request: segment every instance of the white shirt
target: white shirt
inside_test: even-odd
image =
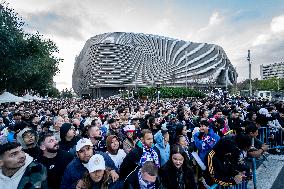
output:
[[[122,164],[123,160],[126,156],[126,153],[123,151],[125,150],[119,149],[117,154],[115,155],[113,155],[108,152],[107,153],[111,158],[113,161],[116,167],[119,169],[121,164]]]

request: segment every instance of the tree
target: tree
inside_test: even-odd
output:
[[[43,39],[43,36],[38,33],[34,34],[26,33],[23,29],[25,23],[18,14],[5,3],[0,3],[0,65],[1,66],[0,73],[0,81],[5,81],[0,83],[0,91],[6,89],[11,92],[22,93],[27,89],[31,89],[42,95],[46,93],[46,88],[52,88],[53,82],[53,77],[59,72],[58,65],[63,60],[57,57],[53,54],[58,53],[58,49],[54,42],[48,39]]]
[[[71,88],[69,91],[66,87],[65,91],[64,88],[61,92],[60,96],[63,98],[72,98],[73,96]]]

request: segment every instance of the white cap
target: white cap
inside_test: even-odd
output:
[[[134,132],[135,130],[135,126],[133,125],[127,125],[122,129],[126,132]]]
[[[98,154],[96,154],[92,156],[87,164],[83,164],[85,168],[86,167],[88,169],[89,173],[96,172],[94,171],[100,170],[104,170],[106,169],[105,165],[105,161],[102,155]]]
[[[82,148],[87,145],[92,146],[93,146],[93,145],[90,139],[86,138],[83,138],[79,140],[76,145],[76,151],[78,151]]]

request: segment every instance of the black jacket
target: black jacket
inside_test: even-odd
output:
[[[123,179],[127,177],[136,167],[139,167],[138,162],[140,161],[141,157],[143,154],[143,148],[136,144],[136,147],[127,154],[122,163],[120,167],[120,177]],[[160,155],[159,150],[155,147],[153,147],[154,149],[157,153],[159,158],[159,163],[160,161]]]
[[[137,169],[127,176],[127,177],[124,182],[124,189],[138,189],[140,188],[139,183],[138,176],[139,168],[137,168]],[[155,188],[158,189],[160,188],[160,183],[158,177],[157,178],[155,184]]]
[[[248,173],[251,171],[248,166],[242,157],[242,151],[238,148],[236,143],[234,140],[234,136],[228,136],[221,139],[206,156],[205,159],[205,164],[207,167],[206,173],[207,177],[207,182],[208,184],[217,183],[222,186],[230,186],[235,184],[234,177],[235,176],[240,172],[246,171],[244,172]]]
[[[76,145],[80,138],[77,136],[75,136],[71,141],[61,140],[59,143],[59,145],[60,149],[65,151],[69,152],[71,148],[72,149],[75,145],[76,147]]]
[[[159,173],[161,181],[163,188],[167,189],[171,189],[174,188],[178,189],[178,175],[179,170],[175,168],[175,167],[171,161],[170,160],[161,168]],[[183,189],[196,189],[197,187],[194,178],[194,174],[191,168],[186,166],[183,166],[180,171],[184,172],[183,173],[183,177],[185,188]]]
[[[69,163],[73,160],[73,155],[65,151],[61,150],[59,150],[54,158],[47,158],[43,156],[41,156],[38,158],[38,162],[39,162],[45,166],[47,170],[47,176],[48,187],[51,189],[56,189],[60,188],[61,180],[64,173],[65,169]]]

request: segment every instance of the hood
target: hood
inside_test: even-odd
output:
[[[4,175],[3,175],[1,167],[0,170],[0,178],[1,182],[5,181],[5,179],[8,183],[9,186],[10,183],[8,182],[13,182],[15,180],[19,180],[19,182],[26,169],[30,164],[31,162],[32,164],[33,158],[31,156],[26,153],[26,158],[25,163],[12,177],[8,177]]]
[[[161,130],[159,131],[154,135],[154,139],[156,142],[156,144],[163,148],[165,148],[164,142],[164,138],[161,132]]]
[[[23,149],[27,149],[27,147],[23,140],[23,135],[26,131],[30,131],[35,134],[35,143],[34,143],[33,147],[37,146],[38,137],[36,132],[29,128],[24,128],[24,129],[20,131],[17,135],[17,142],[20,143],[23,148]]]

